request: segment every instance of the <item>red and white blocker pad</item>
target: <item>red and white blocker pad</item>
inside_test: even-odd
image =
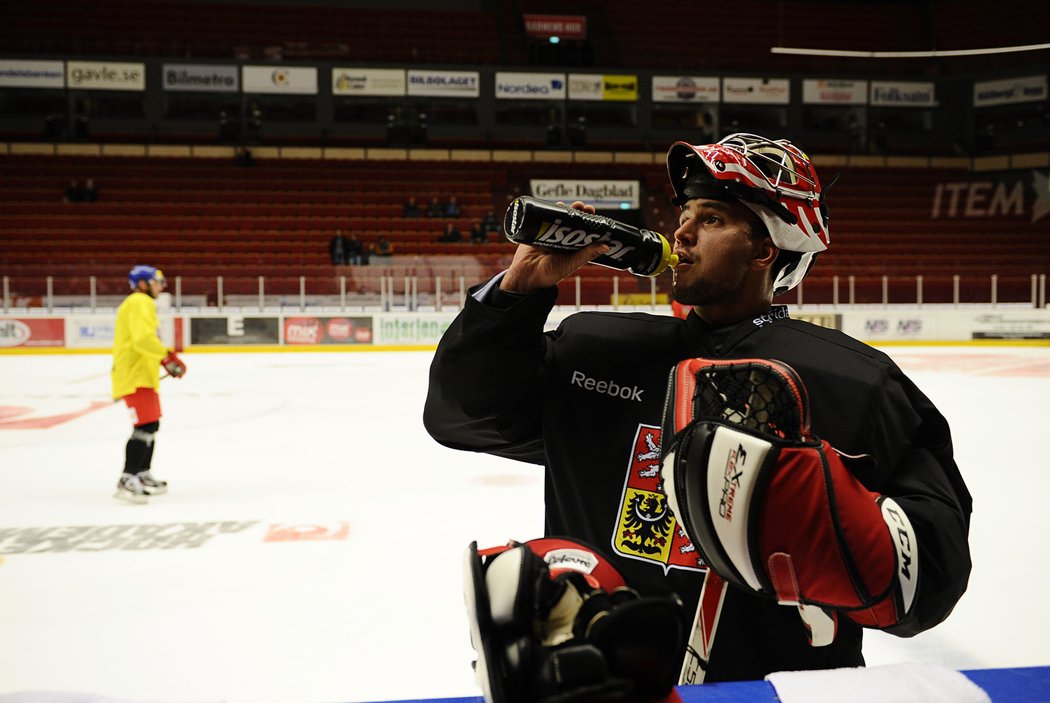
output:
[[[810,433],[808,398],[800,378],[789,365],[770,360],[719,360],[695,359],[680,362],[671,373],[664,424],[661,473],[671,509],[713,570],[732,584],[798,608],[815,647],[834,640],[837,612],[868,627],[886,628],[903,620],[913,603],[918,575],[918,553],[915,533],[904,511],[891,498],[868,491],[850,472],[845,463],[864,458],[844,456]]]

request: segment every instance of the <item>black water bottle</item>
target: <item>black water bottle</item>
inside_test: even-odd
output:
[[[663,235],[650,230],[637,228],[607,217],[588,213],[552,202],[528,196],[520,196],[511,203],[505,214],[504,228],[506,235],[511,241],[562,252],[575,252],[597,242],[604,242],[610,246],[609,252],[594,259],[592,263],[616,269],[629,271],[635,275],[652,277],[678,265],[678,257],[671,252],[671,245]]]

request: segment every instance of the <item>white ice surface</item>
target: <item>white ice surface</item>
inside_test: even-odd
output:
[[[162,383],[164,413],[154,464],[155,473],[171,482],[171,494],[140,507],[111,498],[130,427],[122,404],[110,405],[47,429],[8,429],[4,423],[76,411],[108,398],[108,355],[0,356],[0,701],[22,691],[19,700],[51,700],[43,692],[66,691],[134,701],[338,702],[476,695],[461,590],[461,554],[472,539],[485,546],[542,534],[542,474],[540,468],[443,448],[427,437],[420,420],[431,353],[185,354],[189,375]],[[1050,665],[1050,585],[1043,547],[1050,534],[1050,482],[1045,449],[1050,348],[909,348],[889,349],[944,412],[953,426],[957,456],[975,501],[971,538],[975,567],[968,592],[945,624],[910,640],[870,633],[865,649],[869,663],[928,662],[961,668]],[[12,552],[11,529],[74,526],[160,525],[188,522],[212,535],[197,548],[119,549],[116,542],[96,543],[99,551]],[[338,537],[346,524],[344,538],[266,542],[275,526],[316,526]]]

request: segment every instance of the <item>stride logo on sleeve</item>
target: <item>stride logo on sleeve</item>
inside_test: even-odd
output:
[[[571,378],[571,384],[592,392],[637,402],[642,402],[642,394],[645,390],[634,386],[623,386],[612,380],[599,380],[589,377],[581,371],[573,370]]]

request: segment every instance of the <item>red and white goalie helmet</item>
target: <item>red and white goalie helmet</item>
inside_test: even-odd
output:
[[[813,165],[805,153],[787,140],[772,140],[752,134],[734,133],[714,144],[692,145],[680,141],[672,145],[667,156],[668,173],[675,193],[674,204],[680,206],[693,197],[708,197],[718,199],[735,198],[754,212],[764,223],[775,245],[783,251],[796,252],[798,257],[784,257],[788,263],[781,267],[774,282],[774,294],[778,295],[794,287],[806,276],[818,253],[827,249],[829,244],[828,211],[823,201],[822,188]]]

